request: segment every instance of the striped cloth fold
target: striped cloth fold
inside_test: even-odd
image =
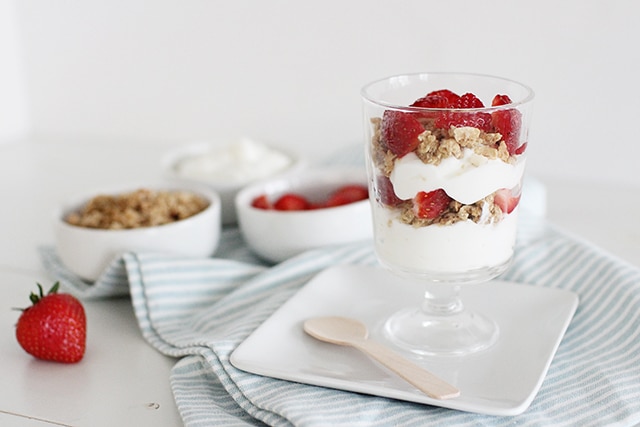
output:
[[[243,372],[229,364],[230,353],[254,330],[317,273],[328,267],[343,264],[375,265],[377,261],[370,242],[313,250],[274,266],[260,265],[242,245],[237,230],[226,230],[222,244],[234,249],[232,259],[187,259],[153,253],[125,253],[111,265],[96,285],[77,286],[71,277],[58,275],[62,270],[51,248],[42,249],[43,261],[49,270],[77,293],[95,297],[87,288],[102,286],[104,295],[109,295],[107,283],[119,283],[119,290],[128,288],[139,325],[145,339],[160,352],[178,359],[171,373],[171,385],[179,411],[186,426],[246,426],[250,425],[299,426],[414,426],[437,425],[474,426],[634,426],[640,424],[640,270],[537,218],[525,218],[521,221],[514,263],[502,279],[540,286],[571,290],[579,295],[580,303],[538,394],[527,411],[515,417],[487,416],[284,381]]]
[[[515,417],[488,416],[307,385],[254,375],[237,369],[230,364],[229,358],[234,349],[264,321],[316,274],[326,268],[340,264],[376,265],[377,261],[370,242],[313,250],[274,266],[264,264],[248,250],[237,229],[224,230],[216,259],[188,259],[152,253],[125,253],[116,257],[96,283],[87,283],[67,271],[51,247],[40,248],[41,259],[47,271],[69,291],[82,298],[130,297],[143,337],[159,352],[177,358],[170,380],[177,407],[186,426],[361,426],[627,426],[640,425],[640,270],[561,230],[544,222],[546,195],[543,184],[528,176],[521,201],[517,247],[513,264],[501,279],[539,286],[571,290],[579,295],[580,304],[549,369],[540,391],[527,411]],[[326,163],[355,165],[364,163],[360,144],[340,151]]]

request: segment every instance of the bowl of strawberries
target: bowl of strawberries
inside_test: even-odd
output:
[[[371,207],[369,203],[366,171],[362,168],[341,168],[310,169],[302,172],[258,182],[244,188],[237,194],[235,201],[239,227],[248,247],[257,255],[267,261],[277,263],[311,249],[327,246],[345,244],[372,239]]]

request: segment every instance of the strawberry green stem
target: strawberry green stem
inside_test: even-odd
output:
[[[34,305],[40,301],[44,296],[44,294],[42,286],[40,283],[36,283],[38,287],[39,290],[39,294],[31,293],[29,299],[30,297],[30,300]],[[48,295],[57,293],[59,288],[59,281],[58,281],[54,283],[54,284],[47,294]]]

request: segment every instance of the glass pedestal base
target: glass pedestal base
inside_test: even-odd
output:
[[[499,333],[498,326],[494,321],[480,314],[463,310],[449,315],[433,315],[426,313],[420,308],[408,308],[400,311],[391,316],[384,325],[383,333],[387,340],[402,349],[418,355],[427,356],[462,356],[481,351],[490,347],[497,341]]]

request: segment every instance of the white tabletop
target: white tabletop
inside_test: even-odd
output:
[[[162,180],[161,159],[166,147],[154,145],[95,144],[78,141],[26,141],[20,143],[0,145],[0,175],[2,202],[0,213],[0,299],[5,307],[0,312],[0,374],[3,385],[0,389],[0,425],[19,426],[67,425],[76,426],[177,426],[182,424],[170,390],[169,375],[175,360],[162,355],[144,341],[139,330],[128,298],[84,303],[88,318],[88,339],[86,356],[80,364],[66,365],[37,361],[23,351],[15,339],[14,326],[19,314],[9,308],[28,306],[28,295],[39,281],[46,287],[50,280],[39,263],[37,246],[54,243],[51,222],[53,208],[76,193],[84,193],[94,188],[129,183],[144,183]],[[640,266],[640,224],[633,213],[640,212],[640,181],[627,186],[595,185],[543,179],[548,191],[547,214],[550,221],[636,266]]]

